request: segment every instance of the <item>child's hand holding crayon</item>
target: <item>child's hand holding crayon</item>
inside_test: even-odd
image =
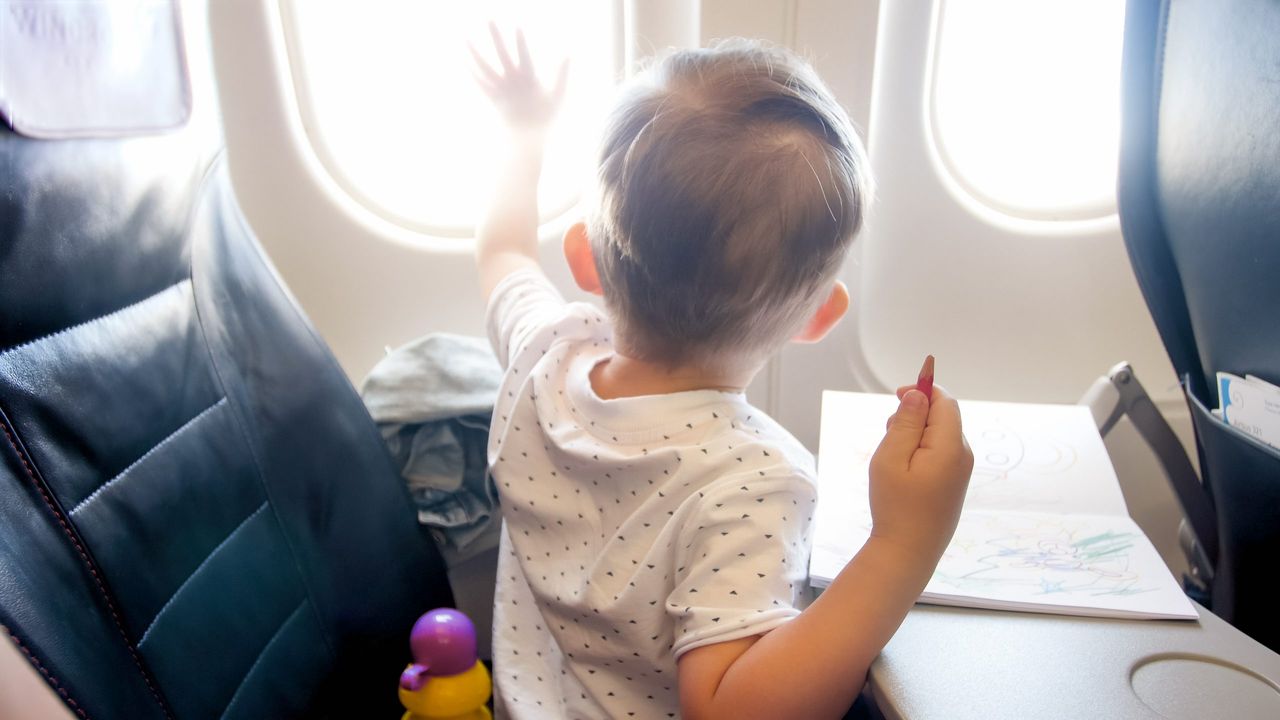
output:
[[[889,421],[885,438],[873,456],[870,465],[870,502],[873,519],[872,537],[889,541],[932,569],[950,541],[958,521],[973,465],[973,455],[961,431],[961,419],[958,404],[943,388],[933,386],[933,357],[929,355],[917,384],[900,387],[896,392],[902,404]]]

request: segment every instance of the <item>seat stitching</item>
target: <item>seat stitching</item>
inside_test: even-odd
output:
[[[185,430],[212,411],[226,403],[225,396],[220,399],[187,421],[154,446],[116,475],[105,483],[101,485],[69,511],[68,516],[74,516],[109,487],[121,479],[138,465]]]
[[[138,643],[139,648],[145,643],[155,624],[185,588],[223,547],[242,529],[255,517],[267,507],[268,501],[264,502],[236,526],[201,562],[173,593],[152,619],[143,633]]]
[[[254,661],[244,675],[220,717],[225,719],[232,709],[249,679],[254,671],[266,656],[267,652],[281,635],[284,629],[308,604],[305,596],[291,614],[282,621],[276,631],[259,652]]]
[[[12,643],[22,651],[29,661],[45,678],[59,695],[79,716],[88,720],[89,716],[85,710],[75,701],[52,673],[46,668],[29,648],[6,626],[0,624],[0,632],[7,634]]]
[[[19,351],[34,345],[42,343],[57,337],[103,321],[115,316],[129,311],[154,300],[163,295],[185,284],[191,283],[189,277],[166,287],[159,291],[145,298],[113,311],[24,342],[9,348],[0,350],[0,357]]]
[[[150,673],[143,664],[136,648],[130,640],[122,619],[100,573],[65,515],[59,509],[44,484],[40,479],[31,461],[12,431],[8,420],[0,411],[0,427],[3,431],[9,444],[17,455],[30,480],[76,550],[85,566],[89,570],[118,631],[124,640],[129,653],[139,670],[146,684],[165,716],[172,720],[173,716],[153,681]]]

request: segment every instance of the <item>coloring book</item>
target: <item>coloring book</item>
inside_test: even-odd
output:
[[[919,601],[934,604],[1092,616],[1136,618],[1198,618],[1197,613],[1147,537],[1129,516],[1115,473],[1088,407],[960,400],[964,433],[974,453],[975,464],[958,529]],[[899,405],[894,396],[830,391],[824,393],[819,461],[819,498],[810,571],[811,584],[825,587],[866,542],[871,528],[868,492],[868,462],[885,433],[885,423]]]

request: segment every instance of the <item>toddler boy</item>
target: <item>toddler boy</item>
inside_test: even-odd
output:
[[[479,81],[506,120],[510,145],[493,203],[478,233],[477,256],[491,342],[506,372],[493,418],[489,455],[504,514],[494,626],[495,694],[500,714],[518,718],[839,718],[858,694],[869,666],[923,588],[955,527],[972,463],[955,402],[939,388],[930,400],[908,387],[871,466],[872,539],[818,600],[801,610],[815,496],[813,457],[790,434],[746,401],[743,390],[768,357],[789,340],[817,341],[842,317],[850,298],[836,276],[861,221],[870,188],[865,154],[844,112],[810,68],[788,52],[743,41],[671,54],[628,86],[611,117],[600,154],[599,191],[589,220],[567,230],[564,253],[578,286],[603,297],[606,310],[561,299],[536,262],[537,188],[544,134],[563,92],[565,71],[548,89],[536,79],[522,35],[517,34],[514,59],[495,30],[496,67],[477,58]]]

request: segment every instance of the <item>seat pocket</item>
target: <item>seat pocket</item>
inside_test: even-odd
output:
[[[1280,452],[1213,415],[1199,398],[1187,393],[1199,450],[1201,474],[1213,499],[1218,524],[1219,548],[1212,594],[1212,611],[1273,649],[1280,648],[1280,614],[1276,613],[1272,592],[1277,570],[1276,556],[1280,551]]]

